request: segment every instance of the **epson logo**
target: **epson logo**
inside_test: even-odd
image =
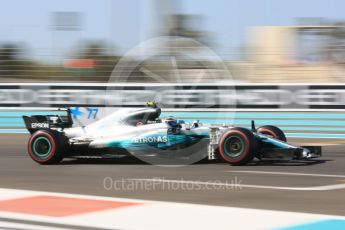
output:
[[[135,143],[166,143],[168,140],[167,136],[156,136],[152,137],[142,137],[136,138],[132,141]]]
[[[31,123],[31,128],[35,129],[40,128],[49,128],[49,124],[47,123]]]

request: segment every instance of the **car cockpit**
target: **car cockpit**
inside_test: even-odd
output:
[[[150,124],[162,123],[166,123],[168,126],[168,132],[175,133],[180,133],[181,128],[182,129],[188,129],[186,130],[197,128],[202,124],[198,120],[194,121],[191,125],[187,124],[182,120],[177,120],[174,116],[170,116],[160,119],[161,111],[161,110],[157,105],[157,103],[153,101],[149,101],[148,103],[147,101],[147,108],[130,112],[130,113],[126,114],[126,116],[122,118],[122,122],[127,125],[134,126],[138,126]]]

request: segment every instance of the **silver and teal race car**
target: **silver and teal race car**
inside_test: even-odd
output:
[[[260,127],[256,129],[253,120],[251,128],[205,125],[198,121],[188,124],[173,117],[160,118],[161,110],[155,102],[149,102],[147,107],[138,109],[121,109],[102,119],[88,125],[80,127],[73,127],[73,122],[69,108],[65,109],[67,116],[49,115],[22,116],[31,136],[28,142],[28,153],[33,160],[41,164],[54,164],[60,162],[63,158],[92,157],[117,157],[127,155],[135,156],[150,163],[159,164],[170,161],[177,164],[182,163],[187,159],[192,163],[202,159],[214,160],[219,159],[232,165],[244,165],[256,159],[280,159],[295,160],[315,158],[321,156],[321,147],[317,146],[302,147],[289,144],[282,130],[277,127],[268,125]]]

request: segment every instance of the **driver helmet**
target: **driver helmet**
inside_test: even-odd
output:
[[[157,107],[157,102],[153,101],[149,101],[145,104],[147,104],[147,107],[152,108],[157,108],[158,106]]]
[[[175,117],[171,116],[165,118],[164,117],[162,121],[168,124],[168,125],[173,127],[178,125],[177,120]]]

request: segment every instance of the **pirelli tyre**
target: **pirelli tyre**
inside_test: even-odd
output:
[[[257,141],[254,135],[250,130],[244,128],[236,127],[227,131],[221,136],[218,147],[219,153],[221,158],[226,162],[232,165],[244,165],[252,161],[258,149],[257,145]]]
[[[276,126],[266,125],[258,128],[257,131],[262,134],[267,135],[279,140],[286,142],[287,140],[287,139],[283,131],[277,127]]]
[[[39,130],[33,133],[30,138],[28,144],[28,152],[31,158],[35,161],[40,164],[55,164],[60,162],[64,157],[65,152],[67,149],[67,144],[66,137],[61,133],[57,131],[48,129],[46,130]]]

